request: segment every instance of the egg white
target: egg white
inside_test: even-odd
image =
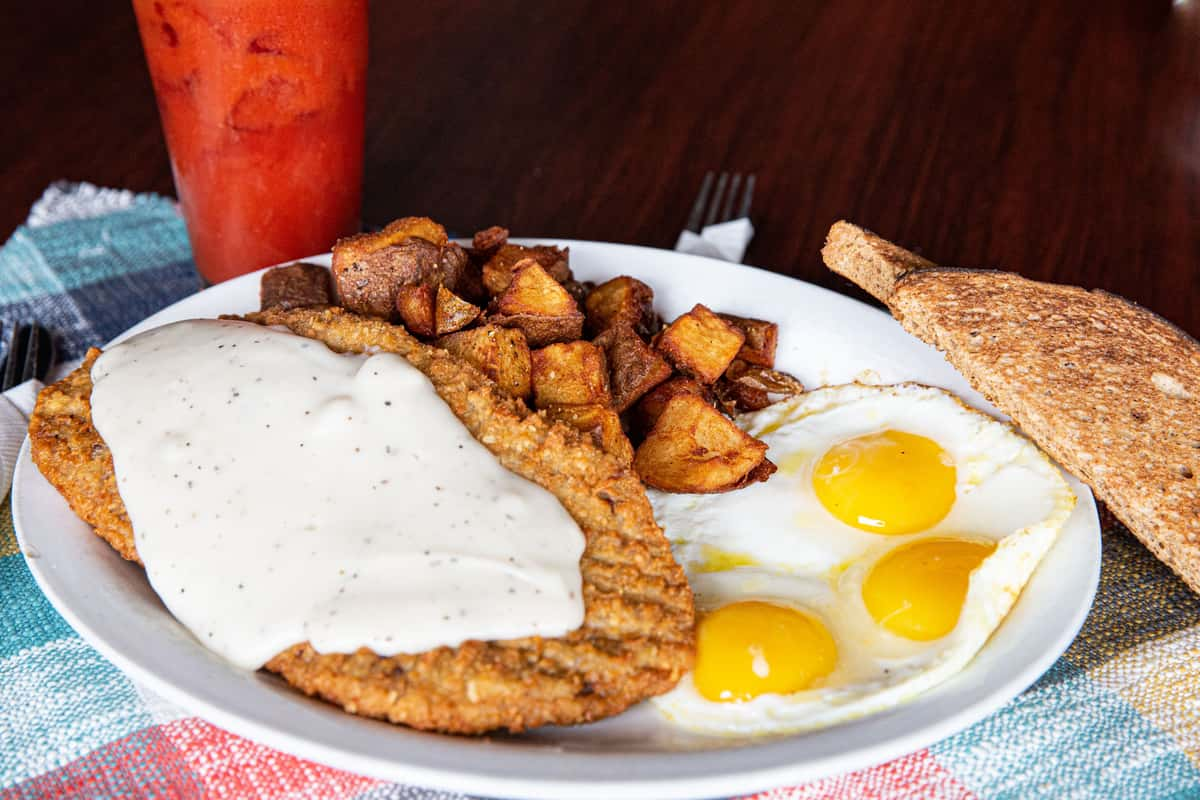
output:
[[[825,624],[838,648],[836,669],[810,689],[788,695],[766,694],[744,702],[712,702],[699,695],[689,673],[673,691],[653,701],[662,713],[685,728],[708,734],[743,736],[809,730],[895,706],[945,680],[965,666],[999,625],[1072,511],[1077,499],[1059,471],[1038,448],[1008,426],[968,407],[943,390],[911,384],[878,387],[853,384],[819,389],[737,419],[739,426],[769,444],[768,456],[781,468],[769,481],[726,494],[690,495],[649,492],[655,513],[690,579],[701,612],[744,600],[764,600],[810,612]],[[957,466],[956,500],[946,517],[926,530],[906,535],[880,535],[848,526],[826,511],[811,488],[814,465],[830,447],[848,439],[889,429],[921,435],[938,442]],[[891,633],[873,620],[862,599],[862,582],[878,558],[907,542],[944,536],[994,542],[997,547],[973,573],[956,628],[937,640],[920,643]]]

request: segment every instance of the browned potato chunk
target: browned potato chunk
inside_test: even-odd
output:
[[[474,323],[482,315],[482,309],[464,300],[443,286],[438,286],[435,304],[435,326],[436,334],[440,336],[460,330]]]
[[[648,346],[629,324],[623,322],[610,327],[593,341],[604,348],[607,356],[613,407],[619,412],[624,412],[640,399],[644,394],[670,377],[673,370],[657,351]]]
[[[531,353],[531,378],[535,408],[545,408],[552,404],[567,405],[598,404],[607,407],[611,402],[607,365],[604,350],[588,341],[579,340],[570,342],[552,344]]]
[[[676,376],[658,385],[641,398],[640,402],[636,405],[631,419],[633,431],[644,435],[652,429],[669,401],[678,395],[689,395],[698,397],[707,401],[708,393],[706,388],[693,379],[685,376]]]
[[[506,243],[509,235],[509,230],[500,226],[493,226],[477,232],[473,235],[472,245],[475,250],[483,252],[493,252],[498,249]]]
[[[633,447],[622,429],[619,415],[612,409],[604,405],[596,404],[585,405],[549,405],[543,410],[548,418],[564,422],[580,431],[592,436],[593,440],[601,450],[617,458],[619,462],[626,466],[631,465],[633,460]]]
[[[531,362],[530,351],[522,331],[492,325],[487,325],[454,333],[436,339],[434,344],[473,365],[498,384],[500,388],[515,397],[524,398],[529,396],[531,389]]]
[[[264,310],[270,308],[291,309],[304,307],[333,305],[333,298],[330,270],[320,265],[298,262],[291,264],[272,268],[263,274],[260,284],[260,307]]]
[[[436,287],[443,284],[463,297],[476,297],[482,292],[481,278],[477,268],[470,264],[465,251],[456,244],[448,242],[444,229],[427,218],[404,218],[390,224],[380,232],[356,235],[339,241],[333,247],[332,270],[341,304],[353,311],[372,316],[390,318],[394,313],[397,289],[402,285],[425,284]]]
[[[751,471],[737,488],[742,488],[754,483],[767,481],[778,469],[777,465],[765,457],[762,462]]]
[[[721,318],[740,330],[746,338],[736,357],[748,363],[772,369],[774,364],[778,338],[778,325],[772,322],[751,318],[745,318],[727,314],[718,314]]]
[[[545,269],[530,258],[518,264],[508,288],[495,300],[491,321],[506,327],[516,327],[523,331],[531,347],[542,347],[551,343],[575,340],[582,336],[583,316],[573,298]]]
[[[491,321],[502,326],[516,328],[524,333],[531,347],[541,347],[552,343],[576,340],[582,336],[583,316],[546,316],[531,314],[519,314],[517,315],[492,317]]]
[[[372,252],[388,246],[397,244],[409,238],[419,238],[438,246],[446,245],[449,240],[445,228],[428,217],[405,217],[394,220],[381,230],[376,232],[359,234],[341,240],[337,243],[353,248],[358,253]]]
[[[496,298],[495,308],[498,313],[509,315],[528,313],[549,316],[560,316],[578,312],[577,304],[567,291],[540,265],[531,258],[518,263],[509,286]]]
[[[433,287],[421,284],[415,285],[404,285],[397,287],[396,300],[396,309],[405,327],[416,336],[429,337],[435,335],[436,329],[435,306],[435,291]]]
[[[766,407],[787,397],[802,394],[805,388],[796,378],[786,373],[748,363],[740,359],[735,359],[722,377],[713,387],[718,402],[729,413],[755,411]]]
[[[558,282],[568,281],[572,276],[568,265],[569,251],[553,246],[537,246],[529,247],[506,243],[501,246],[482,267],[482,283],[491,296],[499,295],[507,289],[519,263],[526,259],[532,259],[541,266]]]
[[[653,291],[647,284],[628,276],[621,276],[601,284],[589,293],[584,304],[588,328],[594,336],[618,324],[628,325],[644,337],[652,334],[653,308]]]
[[[595,289],[596,283],[588,281],[580,282],[572,278],[563,282],[563,286],[582,309],[588,295]]]
[[[693,377],[703,384],[712,384],[723,374],[739,351],[745,338],[742,332],[701,304],[697,304],[692,310],[679,317],[658,335],[656,346],[678,370]]]
[[[729,491],[743,486],[765,459],[767,445],[745,433],[713,406],[693,395],[684,394],[672,398],[660,415],[654,427],[635,453],[634,468],[646,484],[663,491],[687,493],[709,493]]]

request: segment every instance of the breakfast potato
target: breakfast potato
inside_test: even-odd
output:
[[[542,347],[551,343],[578,340],[582,335],[584,317],[573,298],[543,267],[531,258],[518,263],[508,287],[495,299],[490,320],[505,327],[514,327],[523,331],[531,347]]]
[[[740,359],[735,359],[722,377],[713,385],[714,393],[720,405],[728,414],[760,410],[787,397],[801,394],[805,391],[802,383],[789,374],[749,363]]]
[[[772,322],[751,318],[745,318],[723,313],[719,317],[742,331],[745,337],[743,344],[736,357],[744,362],[768,368],[773,368],[778,338],[778,325]]]
[[[666,405],[677,395],[690,395],[708,401],[708,389],[692,378],[684,376],[676,376],[651,389],[635,406],[631,416],[632,429],[637,433],[646,434],[653,428]]]
[[[526,259],[531,259],[540,265],[555,280],[561,283],[570,280],[572,276],[568,265],[569,251],[553,246],[525,246],[505,243],[498,248],[482,267],[482,278],[483,286],[491,296],[498,296],[507,289],[519,264]]]
[[[654,332],[651,328],[655,316],[653,310],[653,291],[647,284],[629,276],[620,276],[597,286],[586,298],[584,305],[588,330],[595,336],[616,325],[625,324],[637,331],[640,335],[647,337]]]
[[[552,343],[578,340],[582,334],[582,316],[548,316],[532,314],[519,314],[513,315],[492,317],[491,321],[506,327],[516,328],[524,333],[531,347],[541,347]]]
[[[587,297],[596,287],[595,283],[591,281],[585,281],[581,282],[572,278],[562,282],[563,286],[581,308],[583,308]]]
[[[720,378],[741,349],[745,336],[739,329],[722,319],[704,305],[698,303],[692,310],[680,316],[658,335],[655,345],[679,371],[694,378],[703,384],[710,385]]]
[[[431,286],[423,284],[398,286],[396,291],[395,308],[404,326],[413,334],[420,337],[430,337],[436,334],[436,323],[435,302],[436,290]]]
[[[646,393],[669,378],[673,369],[658,352],[647,345],[634,329],[627,322],[621,322],[609,328],[595,339],[594,343],[604,348],[608,363],[613,407],[620,413],[630,408]]]
[[[443,226],[427,217],[405,217],[394,220],[380,231],[358,234],[340,240],[337,244],[345,254],[355,257],[398,244],[409,238],[418,238],[438,246],[445,246],[449,241],[447,233]]]
[[[485,325],[443,336],[434,341],[434,345],[442,348],[476,367],[495,382],[510,395],[521,398],[527,398],[531,390],[531,354],[524,335],[520,330],[505,328],[495,325]]]
[[[331,281],[331,272],[321,265],[297,262],[289,265],[274,267],[263,274],[260,284],[260,309],[276,308],[286,310],[296,308],[330,305],[334,303]]]
[[[611,401],[607,362],[603,349],[587,341],[579,340],[570,342],[552,344],[531,353],[531,380],[535,408],[545,408],[553,404],[579,405],[586,404],[597,404],[608,406]]]
[[[688,394],[672,397],[659,416],[653,428],[635,452],[634,469],[647,485],[664,491],[683,493],[711,493],[729,491],[745,485],[749,481],[762,479],[762,470],[757,470],[765,459],[767,445],[745,433],[717,409],[701,398]]]
[[[482,309],[458,296],[444,286],[438,286],[435,302],[435,329],[436,335],[441,336],[466,328],[477,320],[482,314]]]
[[[628,466],[632,465],[634,452],[632,445],[623,430],[620,418],[616,411],[605,405],[592,403],[583,405],[568,405],[552,404],[545,407],[544,412],[549,419],[561,421],[591,436],[598,447],[616,458],[623,465]]]
[[[493,254],[501,247],[506,244],[509,234],[508,229],[498,226],[492,226],[474,234],[472,244],[474,250],[482,254]]]
[[[433,286],[443,285],[465,298],[478,297],[482,292],[482,281],[478,268],[471,264],[464,250],[448,240],[442,227],[428,218],[406,218],[394,221],[380,232],[361,234],[340,240],[333,247],[332,272],[341,304],[354,312],[390,319],[394,314],[399,286],[421,284]]]
[[[736,488],[743,488],[754,483],[763,482],[767,481],[778,469],[777,465],[769,459],[765,458],[758,465],[751,470]]]

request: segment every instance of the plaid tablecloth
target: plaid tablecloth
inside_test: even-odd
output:
[[[1105,520],[1103,577],[1096,603],[1078,639],[1046,675],[998,714],[932,747],[882,766],[798,787],[780,788],[757,796],[771,799],[944,798],[1200,798],[1200,601],[1117,524]],[[78,637],[39,592],[17,547],[7,500],[0,512],[0,798],[66,797],[369,798],[453,798],[459,795],[385,783],[295,758],[223,731],[168,704],[134,684]],[[53,186],[0,251],[0,320],[38,320],[57,333],[64,358],[76,357],[160,308],[199,289],[182,223],[169,200],[78,185]]]

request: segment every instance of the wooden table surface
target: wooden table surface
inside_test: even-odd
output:
[[[1200,328],[1200,1],[963,0],[958,3],[882,0],[699,3],[667,0],[543,2],[373,2],[364,214],[368,222],[425,213],[459,233],[502,222],[519,235],[561,236],[671,247],[706,169],[753,171],[759,176],[753,216],[758,232],[746,261],[848,292],[848,285],[822,268],[818,249],[831,222],[851,219],[945,264],[1009,268],[1037,278],[1115,290],[1157,311],[1196,336]],[[12,231],[47,184],[60,177],[165,193],[173,186],[131,9],[124,3],[60,0],[51,6],[10,2],[0,14],[0,154],[0,236]]]

